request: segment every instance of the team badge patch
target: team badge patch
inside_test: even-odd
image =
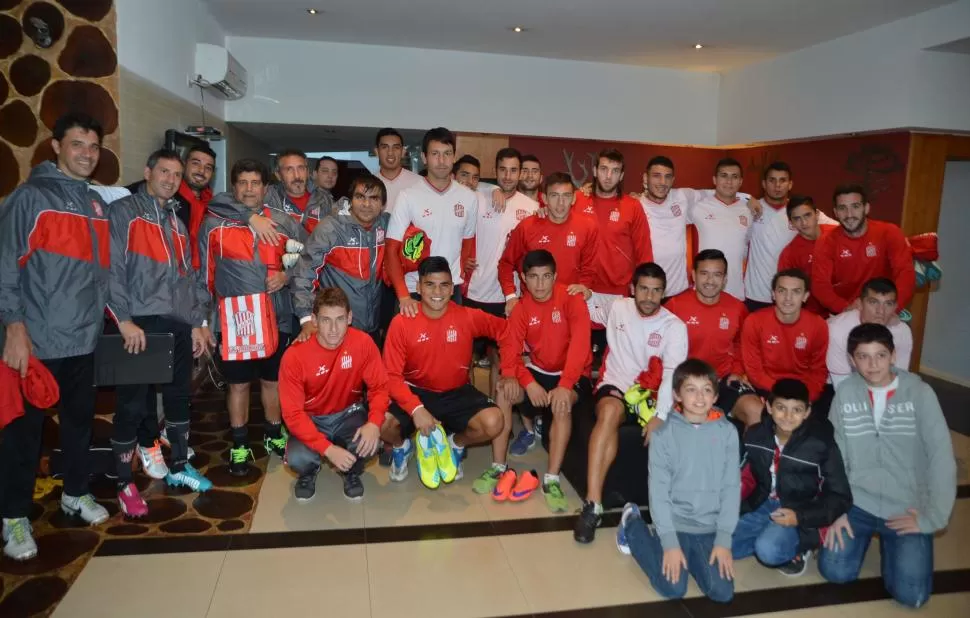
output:
[[[618,210],[613,210],[610,214],[609,218],[611,222],[619,222],[620,218],[620,214]]]
[[[226,361],[239,361],[266,358],[273,355],[278,345],[278,334],[275,314],[271,301],[266,293],[224,298],[219,300],[219,310],[222,339],[222,358]]]
[[[673,204],[671,207],[671,211],[674,217],[681,217],[682,215],[682,210],[679,204]]]
[[[566,242],[566,246],[569,247],[575,247],[577,242],[577,239],[575,234],[571,233],[567,236]]]
[[[730,327],[730,319],[725,316],[721,316],[719,323],[719,328],[722,330],[728,330]]]
[[[463,218],[465,215],[465,208],[462,203],[458,203],[454,205],[454,214],[456,217]]]
[[[552,312],[551,318],[552,322],[557,324],[561,323],[561,315],[560,311],[557,309]]]
[[[341,359],[341,369],[352,369],[352,357],[348,354],[344,354]]]
[[[448,329],[446,336],[447,343],[456,343],[458,336],[457,330],[452,327]]]
[[[866,247],[865,253],[867,257],[876,257],[878,252],[876,246],[870,242]]]
[[[743,215],[739,215],[739,220],[740,224],[744,227],[748,227],[748,225],[749,225],[747,216]]]
[[[658,332],[654,332],[649,335],[648,340],[648,346],[653,347],[660,347],[662,340],[662,336]]]
[[[516,218],[517,222],[522,220],[528,216],[528,211],[524,209],[517,209],[516,212]]]
[[[803,350],[807,348],[807,338],[801,333],[795,340],[795,345],[794,343],[796,349]]]

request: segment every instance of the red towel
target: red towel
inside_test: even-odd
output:
[[[54,405],[59,400],[59,387],[53,376],[44,364],[31,355],[28,364],[27,376],[21,380],[19,373],[0,362],[0,429],[24,414],[24,398],[38,409],[45,409]]]

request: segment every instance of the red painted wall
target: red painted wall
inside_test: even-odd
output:
[[[787,161],[793,170],[794,192],[810,194],[821,207],[831,214],[831,195],[836,185],[846,182],[860,182],[869,190],[873,217],[897,223],[901,221],[910,136],[906,131],[886,134],[816,140],[730,150],[627,143],[612,143],[583,140],[510,136],[510,145],[524,153],[534,154],[542,160],[544,173],[567,171],[580,183],[592,178],[592,161],[599,150],[610,147],[617,148],[625,155],[628,174],[624,181],[624,190],[641,190],[641,173],[650,157],[660,154],[670,157],[676,165],[676,185],[684,187],[711,188],[714,165],[721,157],[732,156],[744,165],[745,181],[741,190],[761,196],[760,178],[762,170],[773,160]]]

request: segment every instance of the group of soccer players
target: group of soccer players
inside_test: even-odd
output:
[[[740,193],[744,169],[735,159],[720,160],[713,171],[713,191],[675,188],[675,164],[665,156],[653,157],[642,174],[642,193],[624,193],[625,157],[613,148],[598,153],[592,186],[579,188],[562,172],[543,173],[539,159],[505,147],[495,155],[497,186],[480,183],[481,164],[470,155],[457,159],[455,134],[441,127],[427,131],[421,146],[426,176],[404,169],[404,139],[393,129],[381,129],[374,142],[380,173],[355,177],[345,200],[334,200],[336,162],[322,158],[312,173],[305,153],[290,149],[277,155],[277,186],[263,163],[248,159],[233,162],[228,193],[206,193],[216,164],[214,152],[198,146],[182,160],[170,150],[153,153],[133,194],[109,205],[86,183],[97,162],[102,129],[92,119],[73,114],[59,120],[53,140],[57,161],[42,163],[0,209],[0,318],[5,326],[4,363],[26,378],[34,355],[61,385],[61,436],[67,467],[62,507],[95,525],[108,517],[87,491],[87,445],[93,413],[92,354],[105,308],[131,354],[144,351],[147,333],[173,333],[175,380],[162,388],[166,432],[158,432],[149,385],[119,388],[114,437],[122,512],[141,517],[149,509],[130,479],[135,452],[150,475],[202,492],[212,485],[189,461],[189,383],[193,356],[216,353],[229,386],[230,474],[247,475],[252,454],[248,424],[250,383],[258,379],[265,422],[263,445],[296,471],[295,498],[310,500],[324,459],[342,474],[346,498],[361,499],[363,464],[386,446],[391,481],[404,481],[413,458],[422,484],[430,488],[460,480],[467,446],[490,444],[493,462],[470,484],[473,492],[516,502],[539,490],[552,512],[569,509],[559,476],[577,413],[596,418],[588,446],[586,493],[573,535],[579,543],[591,543],[601,521],[604,482],[618,450],[618,429],[643,410],[644,445],[684,408],[682,366],[690,356],[716,376],[716,406],[741,428],[759,426],[776,383],[794,379],[806,387],[813,416],[825,422],[834,387],[852,374],[850,330],[861,324],[880,324],[894,333],[897,367],[905,370],[913,340],[897,315],[914,293],[912,255],[898,226],[869,218],[867,192],[858,185],[841,185],[833,194],[834,221],[820,212],[811,197],[792,195],[793,171],[780,161],[764,169],[761,201]],[[20,560],[37,554],[27,518],[43,414],[27,402],[25,414],[5,427],[0,456],[5,470],[0,491],[5,553]],[[543,476],[510,468],[508,460],[537,444],[540,430],[548,434],[548,464]],[[476,364],[494,369],[489,393],[473,388],[469,375]],[[512,440],[515,409],[522,414],[524,429]],[[161,456],[159,441],[171,445],[171,466]]]

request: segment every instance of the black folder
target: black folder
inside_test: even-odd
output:
[[[131,354],[125,350],[123,337],[119,334],[101,335],[95,351],[95,386],[155,384],[166,384],[173,381],[174,348],[174,336],[170,332],[161,334],[146,334],[146,349],[138,354]]]

